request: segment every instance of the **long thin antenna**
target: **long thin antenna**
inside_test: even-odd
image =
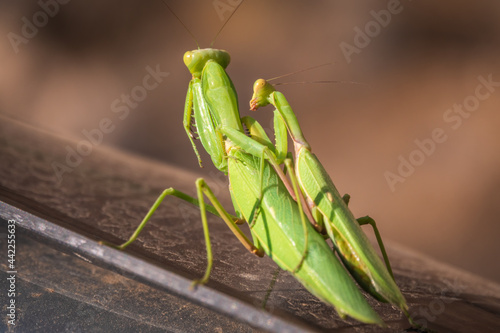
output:
[[[323,64],[307,68],[297,71],[286,74],[269,79],[265,80],[267,81],[270,81],[293,75],[296,74],[306,71],[329,65],[333,64],[333,62],[329,62],[324,64]]]
[[[173,15],[181,24],[190,35],[195,42],[198,48],[199,50],[200,48],[200,47],[195,37],[192,33],[182,21],[176,14],[166,3],[164,0],[161,0],[161,1],[168,9]]]
[[[344,83],[360,85],[365,85],[367,84],[353,81],[297,81],[295,82],[291,82],[277,83],[272,85],[275,86],[281,85],[298,84],[308,84],[313,83],[325,84],[340,83]]]
[[[210,45],[210,47],[211,49],[216,40],[219,35],[224,28],[227,24],[238,9],[241,5],[243,2],[243,0],[237,5],[237,6],[228,18],[224,23],[217,33]]]

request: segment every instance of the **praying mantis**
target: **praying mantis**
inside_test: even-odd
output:
[[[231,215],[221,204],[203,178],[196,179],[197,198],[192,197],[173,188],[169,188],[162,192],[130,238],[124,243],[115,247],[122,250],[135,241],[165,197],[174,196],[198,206],[200,210],[207,252],[207,266],[204,276],[192,284],[202,284],[208,282],[213,262],[209,231],[206,215],[207,211],[221,218],[248,251],[260,257],[267,255],[277,263],[279,267],[291,273],[309,291],[323,301],[333,306],[342,318],[349,316],[361,322],[385,326],[384,322],[368,303],[351,276],[368,292],[378,300],[396,305],[409,317],[406,302],[395,282],[378,231],[374,228],[384,256],[385,266],[366,238],[358,224],[375,223],[367,217],[356,221],[347,207],[348,199],[340,196],[323,167],[311,152],[309,144],[304,139],[297,120],[283,95],[264,80],[258,80],[254,85],[254,94],[251,104],[253,110],[270,103],[275,106],[274,123],[276,142],[272,142],[257,121],[250,117],[240,118],[237,95],[233,83],[225,71],[230,61],[229,53],[223,50],[208,48],[189,51],[184,54],[183,60],[192,76],[185,101],[183,125],[201,167],[201,158],[195,142],[195,132],[216,168],[229,177],[229,190],[236,216]],[[288,158],[287,131],[293,139],[295,150],[295,162]],[[239,225],[247,222],[253,239],[251,240],[243,233]],[[333,251],[325,241],[326,236],[333,240],[334,247]],[[211,205],[205,204],[205,197],[210,201]],[[283,163],[287,172],[287,177],[282,168]]]
[[[258,79],[253,86],[253,95],[249,105],[252,111],[270,104],[275,107],[275,121],[279,121],[285,125],[293,142],[295,159],[294,165],[295,173],[290,176],[295,177],[300,189],[306,198],[307,205],[306,209],[310,209],[314,218],[312,222],[320,233],[324,229],[332,241],[335,250],[348,270],[362,288],[379,301],[391,303],[401,309],[413,325],[406,302],[395,282],[389,260],[379,232],[374,220],[368,216],[363,217],[356,220],[348,207],[350,197],[346,195],[342,198],[323,166],[315,155],[311,152],[311,147],[304,136],[296,116],[282,93],[277,91],[270,83],[263,79]],[[369,223],[373,228],[385,262],[385,267],[359,226]],[[276,132],[277,136],[282,134]]]
[[[124,249],[135,240],[157,208],[167,196],[172,195],[199,206],[201,215],[207,251],[207,267],[203,278],[194,282],[202,284],[208,281],[213,261],[208,226],[206,216],[207,211],[221,217],[245,248],[258,256],[268,255],[283,269],[290,272],[312,293],[324,301],[334,306],[341,317],[350,316],[363,322],[384,326],[384,323],[368,303],[322,236],[306,221],[302,211],[296,184],[287,189],[284,175],[270,148],[274,144],[264,135],[260,135],[260,125],[248,116],[242,120],[257,139],[246,136],[236,103],[237,97],[233,84],[223,68],[229,64],[229,54],[224,50],[200,49],[186,52],[183,59],[193,77],[189,85],[185,106],[184,125],[196,150],[190,125],[195,126],[203,146],[211,156],[215,166],[228,174],[230,185],[229,190],[237,217],[231,215],[224,209],[203,178],[196,180],[197,198],[191,197],[173,188],[167,189],[160,195],[130,239],[117,248]],[[247,238],[238,226],[245,221],[249,224],[253,242]],[[204,196],[208,198],[214,206],[206,206]],[[293,173],[293,167],[289,166],[288,171]],[[190,123],[193,116],[197,123]]]

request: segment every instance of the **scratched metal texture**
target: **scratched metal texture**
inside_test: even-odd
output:
[[[54,174],[54,163],[67,166],[67,147],[76,147],[78,142],[55,136],[11,120],[0,119],[0,223],[10,218],[24,220],[18,224],[19,288],[27,292],[19,294],[19,324],[20,331],[76,331],[91,328],[96,331],[249,332],[269,331],[380,332],[402,332],[410,326],[398,310],[369,298],[369,302],[390,327],[386,329],[362,324],[353,320],[341,320],[333,309],[310,294],[288,273],[280,272],[264,312],[260,308],[277,267],[269,258],[260,259],[247,252],[218,218],[208,216],[214,255],[214,266],[209,284],[192,291],[188,282],[202,276],[206,266],[206,254],[198,209],[175,198],[168,198],[154,216],[137,241],[123,253],[101,246],[96,241],[103,240],[119,243],[127,239],[162,190],[171,186],[195,196],[194,180],[201,175],[106,148],[96,147],[60,179]],[[500,325],[500,286],[408,250],[389,241],[387,245],[397,282],[406,298],[415,319],[440,332],[497,332]],[[206,179],[226,207],[231,207],[227,186],[221,179],[213,176]],[[0,266],[4,276],[7,269],[3,260]],[[2,319],[2,332],[7,323]],[[48,305],[52,305],[49,311],[43,311]]]

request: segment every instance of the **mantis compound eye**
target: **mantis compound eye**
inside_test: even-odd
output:
[[[188,51],[184,54],[183,58],[183,62],[184,60],[185,65],[189,67],[189,66],[191,63],[193,59],[193,53],[192,51]]]
[[[256,91],[261,89],[266,85],[266,81],[263,79],[258,79],[254,84],[253,90]]]

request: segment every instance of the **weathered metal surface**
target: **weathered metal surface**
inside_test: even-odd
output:
[[[0,123],[0,200],[4,202],[0,208],[0,216],[4,219],[20,216],[26,224],[19,223],[19,275],[21,287],[33,292],[19,296],[19,324],[30,326],[43,323],[43,329],[67,327],[71,325],[107,325],[119,331],[126,326],[131,330],[212,331],[238,331],[261,330],[282,331],[286,327],[299,330],[354,332],[400,332],[410,327],[405,318],[391,306],[369,301],[391,328],[382,329],[339,318],[332,307],[324,304],[306,291],[290,274],[281,272],[267,304],[267,313],[259,310],[277,266],[268,258],[260,259],[246,252],[221,221],[214,217],[209,217],[215,263],[210,282],[194,291],[189,291],[189,281],[202,276],[206,265],[206,255],[198,209],[173,198],[168,198],[136,242],[124,253],[98,245],[93,241],[104,240],[118,243],[127,239],[163,188],[173,187],[195,195],[194,180],[199,176],[174,167],[144,160],[109,149],[95,147],[85,156],[68,158],[68,151],[78,148],[79,143],[65,140],[12,121],[2,119]],[[397,280],[417,320],[440,332],[496,332],[500,326],[500,287],[494,284],[406,250],[389,242],[388,250]],[[219,179],[206,179],[221,197],[224,206],[231,207],[226,186]],[[52,318],[46,318],[48,312],[40,312],[41,305],[53,304]],[[55,175],[54,166],[66,170],[60,179]],[[124,274],[126,278],[94,266],[96,265]],[[59,251],[76,254],[81,258],[64,256]],[[37,241],[30,241],[25,237],[35,237]],[[55,296],[46,290],[55,290]],[[92,263],[83,262],[84,257]]]

